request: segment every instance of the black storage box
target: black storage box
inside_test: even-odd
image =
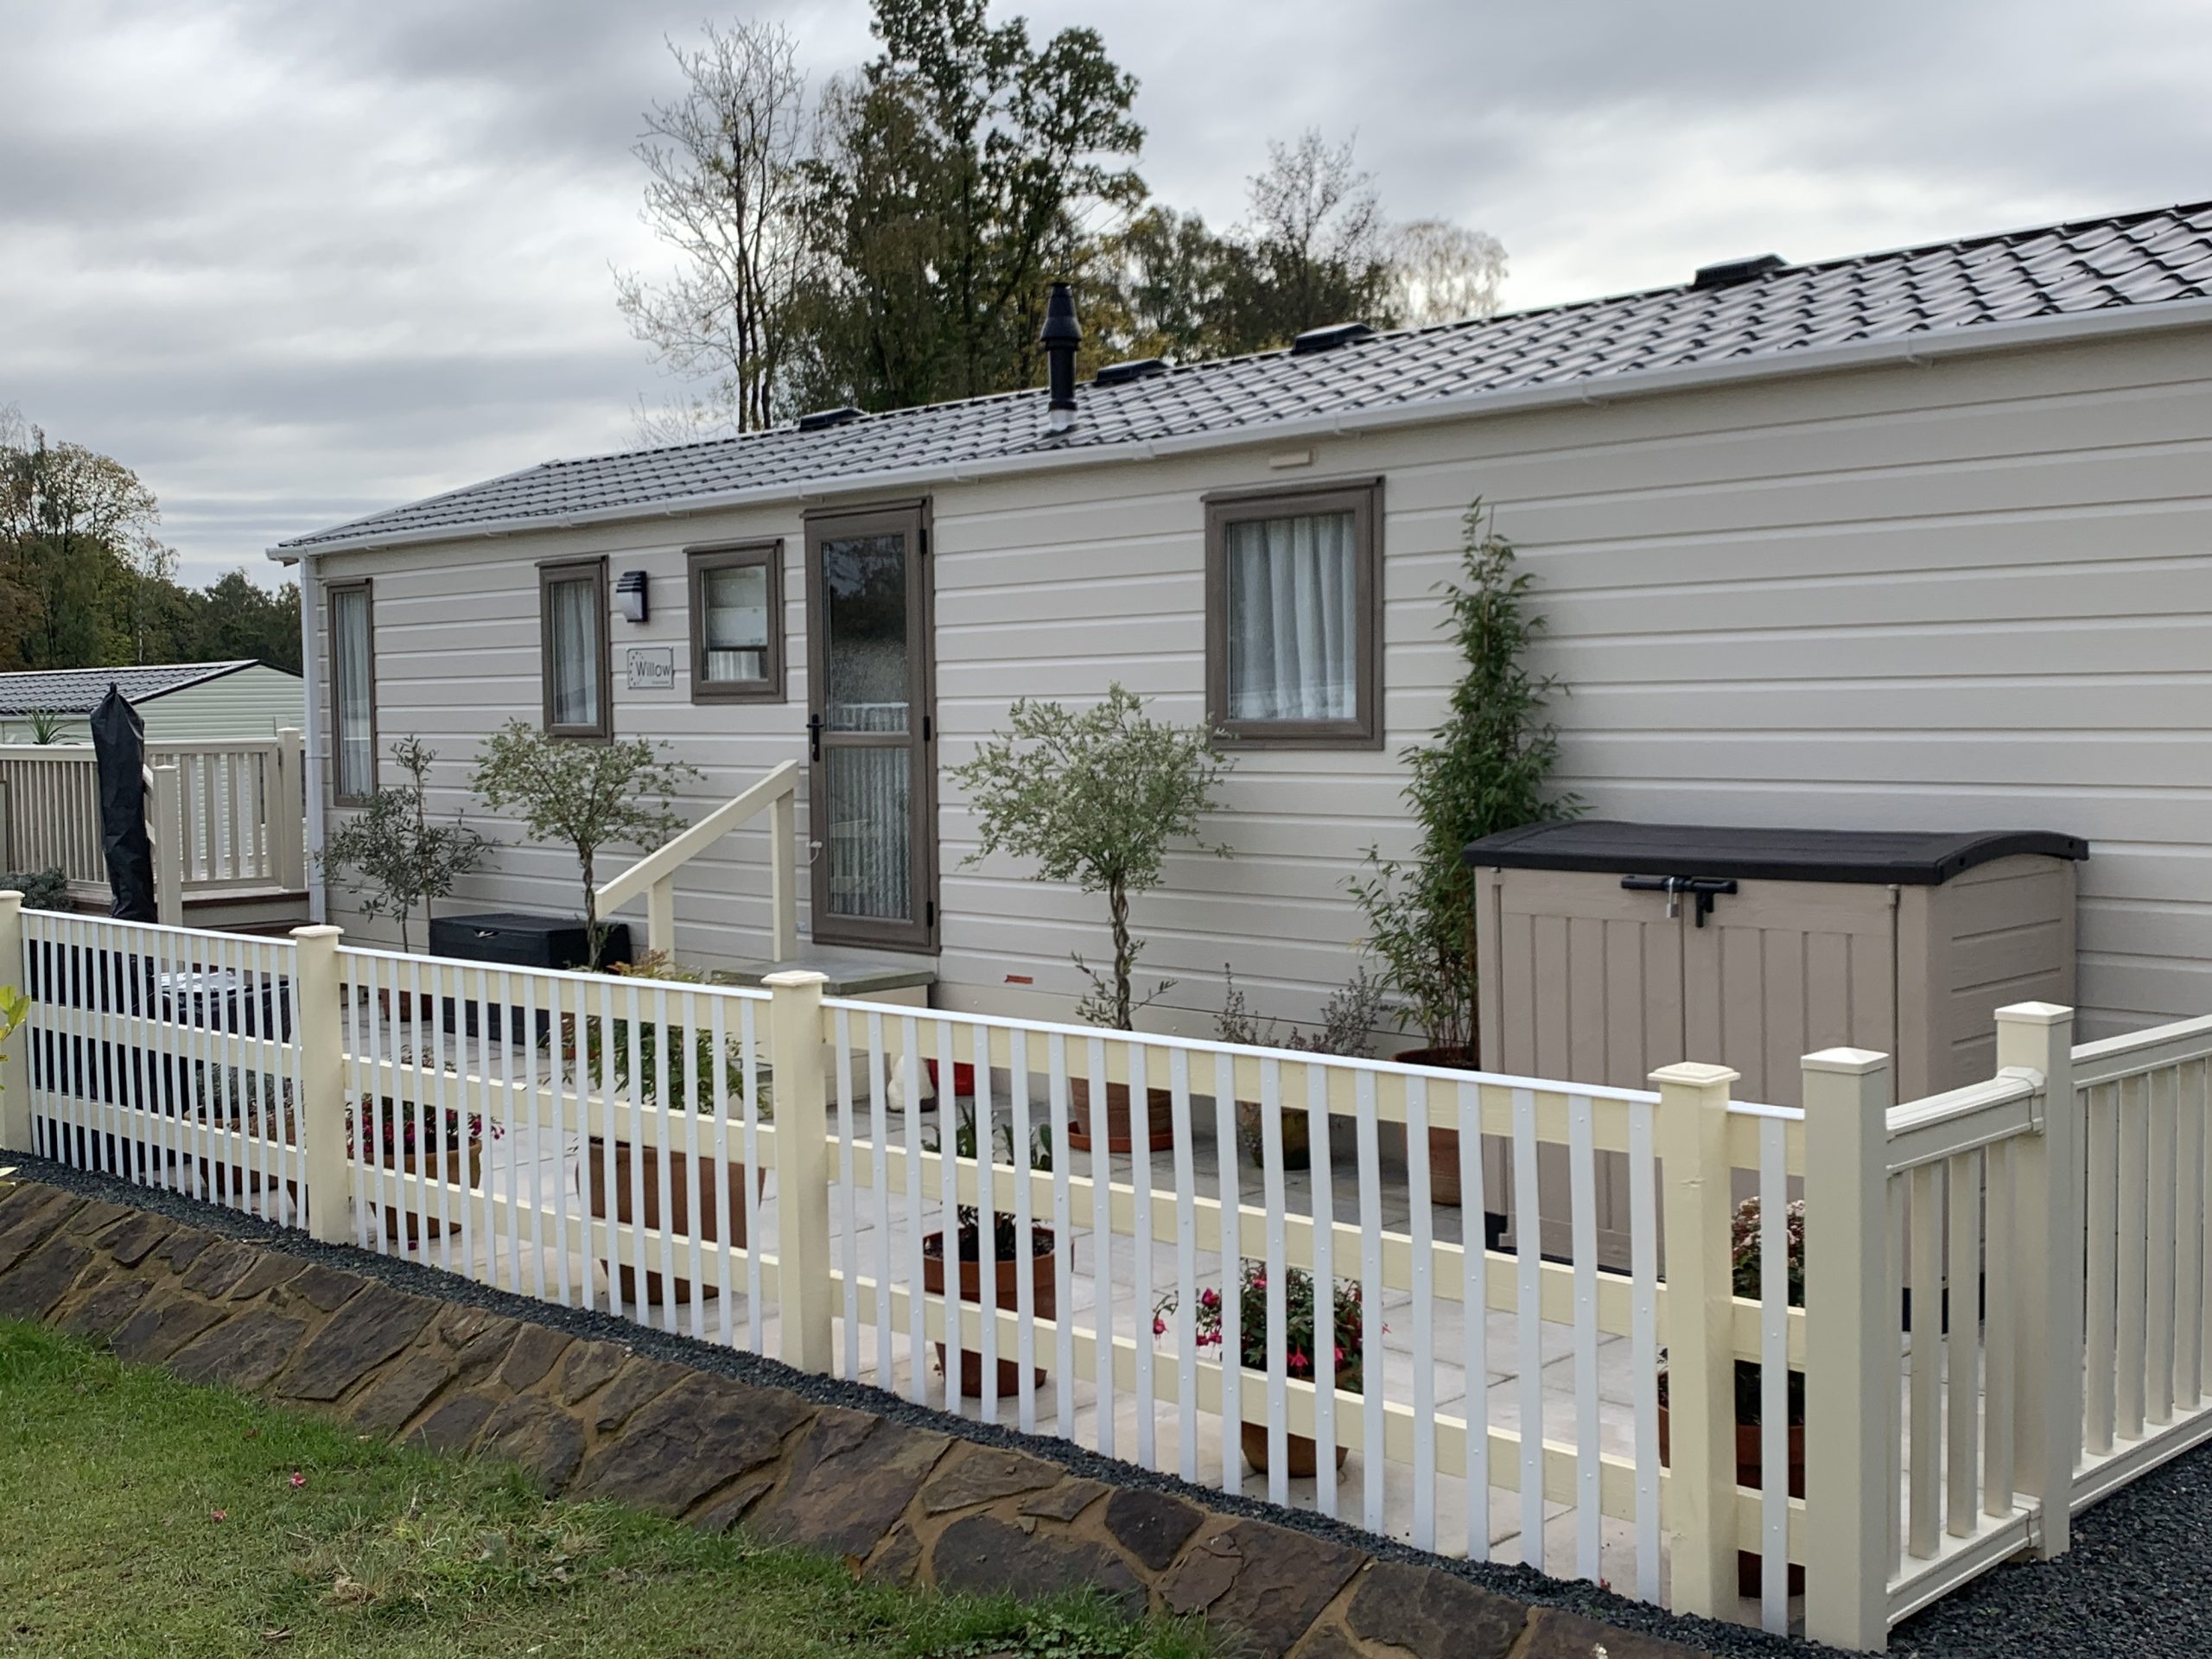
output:
[[[588,958],[586,925],[580,918],[518,912],[486,912],[432,918],[429,947],[433,956],[511,966],[559,969],[583,969]],[[602,969],[630,961],[630,935],[627,923],[602,921]],[[509,1040],[520,1042],[530,1039],[523,1009],[509,1008]],[[471,1001],[460,1010],[464,1030],[473,1037],[478,1031],[478,1006]],[[445,1029],[454,1029],[455,1011],[449,998],[442,1012]],[[537,1014],[537,1037],[549,1030],[549,1014],[542,1007]]]

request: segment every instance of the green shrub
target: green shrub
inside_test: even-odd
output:
[[[67,878],[58,868],[32,872],[0,872],[0,891],[14,889],[22,893],[26,908],[64,912],[72,908]]]

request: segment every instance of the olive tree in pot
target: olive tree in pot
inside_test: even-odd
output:
[[[473,778],[475,792],[496,812],[516,806],[523,815],[524,834],[533,841],[571,848],[580,868],[590,969],[599,967],[605,942],[596,910],[596,858],[607,846],[628,845],[647,853],[657,849],[687,827],[687,821],[669,803],[686,782],[702,776],[696,766],[665,758],[666,745],[643,739],[601,743],[552,736],[518,719],[484,740]]]
[[[1473,1069],[1479,1065],[1476,1018],[1475,884],[1461,855],[1468,842],[1508,829],[1580,812],[1580,800],[1550,791],[1549,777],[1559,756],[1556,729],[1543,715],[1558,679],[1532,672],[1526,658],[1545,624],[1528,601],[1533,581],[1478,499],[1465,514],[1461,574],[1440,587],[1464,671],[1451,694],[1448,714],[1427,743],[1401,752],[1409,776],[1402,795],[1412,809],[1418,840],[1410,858],[1392,861],[1369,849],[1367,874],[1349,885],[1366,918],[1369,947],[1383,960],[1383,981],[1401,1006],[1400,1020],[1420,1027],[1426,1042],[1394,1058],[1412,1064]],[[1461,1201],[1457,1132],[1431,1129],[1432,1198],[1446,1205]]]
[[[402,951],[411,952],[410,919],[419,906],[427,931],[435,900],[448,896],[461,879],[479,868],[489,842],[456,812],[451,823],[432,820],[427,804],[428,776],[437,753],[412,734],[392,744],[391,755],[409,781],[376,791],[363,807],[328,830],[320,860],[324,873],[359,899],[359,908],[365,916],[389,918],[398,924]]]
[[[1179,840],[1227,857],[1226,845],[1205,846],[1197,837],[1228,763],[1213,751],[1206,729],[1154,721],[1145,715],[1141,700],[1116,682],[1102,702],[1073,712],[1056,702],[1020,699],[1010,709],[1008,730],[981,746],[975,759],[947,774],[967,794],[978,821],[978,847],[968,863],[1000,853],[1033,862],[1035,880],[1076,883],[1084,893],[1104,894],[1112,942],[1111,967],[1102,973],[1077,953],[1073,960],[1090,982],[1077,1014],[1095,1025],[1133,1032],[1135,1014],[1173,983],[1163,979],[1140,999],[1134,987],[1142,943],[1130,930],[1130,899],[1162,885],[1166,849]],[[1128,1085],[1109,1084],[1104,1119],[1109,1151],[1128,1152],[1133,1141]],[[1086,1078],[1070,1079],[1071,1146],[1088,1149],[1096,1128]],[[1147,1109],[1153,1147],[1173,1144],[1167,1090],[1148,1090]]]

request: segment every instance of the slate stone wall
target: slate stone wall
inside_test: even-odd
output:
[[[410,1445],[505,1457],[532,1471],[550,1493],[626,1503],[718,1531],[737,1524],[842,1555],[861,1573],[901,1583],[1036,1595],[1088,1584],[1128,1605],[1201,1615],[1238,1635],[1255,1659],[1688,1659],[1693,1649],[1493,1594],[1446,1570],[1372,1556],[1313,1532],[1203,1506],[1145,1484],[1112,1485],[1022,1450],[973,1442],[944,1428],[803,1397],[477,1306],[410,1293],[373,1276],[149,1211],[29,1181],[0,1183],[0,1317],[42,1321],[186,1378],[315,1409]]]

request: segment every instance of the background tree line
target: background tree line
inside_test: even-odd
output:
[[[1506,265],[1494,238],[1437,219],[1394,224],[1351,149],[1313,131],[1268,144],[1242,219],[1224,231],[1152,197],[1139,171],[1145,132],[1133,114],[1138,83],[1110,60],[1096,30],[1070,27],[1039,45],[1020,17],[990,22],[985,0],[873,0],[876,59],[810,87],[789,30],[773,20],[707,27],[700,44],[670,43],[684,90],[650,111],[636,153],[647,172],[642,219],[677,256],[670,275],[617,271],[617,301],[635,334],[690,391],[641,423],[658,437],[764,427],[809,409],[851,404],[871,410],[977,396],[1039,384],[1043,365],[1036,341],[1050,279],[1077,283],[1088,367],[1119,358],[1166,355],[1185,360],[1279,347],[1304,328],[1359,318],[1382,327],[1491,314]]]
[[[187,588],[175,580],[176,555],[156,538],[160,513],[155,495],[127,466],[79,444],[53,442],[11,407],[0,405],[0,671],[255,658],[297,672],[300,667],[299,595],[296,583],[270,593],[238,569],[203,589]]]

